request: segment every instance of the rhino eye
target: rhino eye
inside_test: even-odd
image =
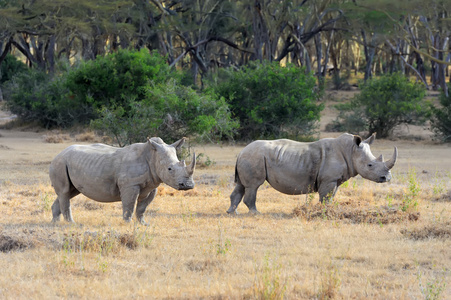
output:
[[[172,169],[173,168],[169,167],[168,170],[171,171]]]
[[[367,167],[372,167],[374,165],[371,163],[367,165],[369,166]]]

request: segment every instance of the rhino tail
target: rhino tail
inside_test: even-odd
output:
[[[240,180],[237,168],[237,165],[238,161],[235,166],[235,177],[234,181],[236,184],[241,183]]]

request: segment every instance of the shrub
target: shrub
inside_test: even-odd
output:
[[[150,80],[157,84],[166,81],[170,78],[177,77],[177,73],[171,71],[164,58],[156,52],[149,54],[147,50],[138,51],[120,50],[112,54],[107,55],[103,57],[99,56],[94,60],[83,62],[67,74],[67,87],[78,101],[77,102],[92,106],[95,111],[103,107],[127,105],[128,99],[143,99],[145,95],[145,88]]]
[[[12,113],[17,114],[20,119],[29,122],[37,122],[43,127],[48,128],[56,126],[65,127],[71,126],[75,123],[82,123],[93,116],[93,110],[87,105],[77,102],[71,97],[62,77],[50,75],[40,70],[31,69],[18,74],[5,84],[5,99],[7,99],[7,106]]]
[[[4,60],[2,61],[0,69],[0,83],[3,83],[9,80],[11,80],[14,75],[27,71],[28,68],[27,68],[26,64],[17,59],[16,57],[10,54],[7,54]]]
[[[305,69],[292,66],[282,67],[276,62],[266,63],[252,63],[238,71],[230,69],[223,71],[222,78],[219,82],[209,84],[209,88],[213,89],[219,96],[224,97],[229,104],[234,117],[238,118],[240,122],[239,134],[242,139],[254,139],[264,137],[307,137],[313,134],[323,106],[316,103],[318,96],[314,89],[316,81],[313,75],[305,73]]]
[[[200,140],[212,140],[226,137],[231,138],[235,129],[238,125],[232,118],[227,104],[224,99],[210,93],[199,94],[191,88],[177,84],[174,79],[164,83],[145,87],[145,98],[141,101],[129,100],[126,106],[103,107],[100,113],[101,117],[91,123],[96,130],[101,130],[112,137],[121,146],[132,143],[145,141],[147,136],[159,136],[164,140],[173,141],[184,136],[193,136]]]
[[[352,133],[357,133],[363,129],[371,133],[376,132],[379,138],[384,138],[390,136],[395,126],[401,124],[422,123],[429,114],[428,104],[423,99],[425,95],[425,89],[421,84],[412,82],[400,73],[393,73],[369,80],[361,87],[361,92],[354,97],[350,103],[338,105],[337,107],[340,111],[339,117],[339,123],[346,129]]]
[[[446,96],[444,92],[442,92],[439,99],[441,107],[436,107],[431,105],[432,114],[431,121],[431,126],[434,133],[437,138],[445,142],[451,142],[451,95]],[[451,91],[451,84],[449,84],[449,88]]]
[[[102,107],[111,110],[122,109],[124,117],[128,115],[131,101],[143,99],[146,95],[148,85],[150,81],[158,83],[167,81],[169,77],[174,78],[179,78],[179,74],[170,70],[163,57],[155,53],[150,54],[145,51],[134,51],[122,50],[104,57],[99,56],[96,60],[83,62],[79,65],[71,68],[61,63],[61,70],[53,75],[34,69],[27,72],[21,73],[8,82],[5,93],[8,103],[9,109],[25,121],[36,121],[46,128],[53,127],[69,127],[76,124],[88,124],[92,120],[97,118]]]

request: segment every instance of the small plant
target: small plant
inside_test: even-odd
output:
[[[418,197],[421,190],[420,187],[417,177],[417,176],[415,168],[410,168],[408,174],[408,191],[403,195],[401,210],[403,211],[407,211],[416,210],[419,203],[418,202]]]
[[[219,255],[224,255],[229,252],[231,248],[231,244],[230,240],[226,238],[224,241],[222,226],[221,222],[219,220],[218,229],[218,241],[216,245],[216,254]]]
[[[181,213],[183,221],[188,223],[193,221],[195,216],[195,213],[193,213],[188,205],[185,205],[184,200],[181,198],[180,202],[181,206],[182,213]]]
[[[216,162],[207,155],[203,153],[199,153],[196,157],[196,166],[203,167],[210,167],[216,165]]]
[[[442,299],[441,294],[445,291],[446,285],[446,279],[445,281],[446,275],[444,270],[441,275],[442,275],[441,278],[434,278],[433,281],[429,281],[424,285],[423,281],[422,280],[422,274],[420,270],[418,270],[417,277],[417,278],[419,282],[419,287],[424,299],[429,300],[437,300]]]
[[[439,180],[438,178],[438,174],[437,173],[435,174],[434,183],[432,187],[434,196],[435,195],[439,195],[443,193],[445,189],[445,182],[443,180]]]
[[[269,255],[267,253],[264,258],[263,265],[255,270],[256,272],[254,286],[254,297],[257,299],[283,299],[287,288],[287,284],[282,278],[281,274],[282,266],[274,261],[270,261]]]
[[[387,194],[386,197],[387,205],[390,209],[393,205],[393,201],[394,199],[392,195],[391,194]]]
[[[52,198],[49,193],[48,194],[47,192],[42,195],[41,196],[41,206],[44,211],[49,211],[51,207],[52,202]]]
[[[101,252],[100,254],[99,252],[98,260],[97,260],[99,268],[103,273],[106,273],[108,269],[109,265],[107,260],[102,258]]]
[[[67,239],[65,239],[62,246],[63,249],[62,254],[62,261],[65,267],[72,266],[74,265],[74,263],[71,259],[72,253],[73,252],[72,247],[70,244],[70,241]]]
[[[331,299],[335,298],[337,294],[337,290],[338,290],[341,284],[341,280],[339,271],[337,267],[330,263],[326,268],[326,270],[322,270],[320,288],[318,294],[318,299]]]

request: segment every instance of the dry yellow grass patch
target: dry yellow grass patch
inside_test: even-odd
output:
[[[72,200],[72,210],[76,224],[60,223],[52,224],[51,206],[55,198],[46,170],[52,157],[64,148],[66,144],[36,144],[30,154],[15,141],[5,145],[14,150],[0,149],[0,159],[4,167],[0,172],[0,266],[3,271],[0,276],[0,299],[94,298],[103,299],[142,298],[163,299],[198,299],[421,299],[436,295],[445,300],[451,293],[451,265],[449,228],[451,217],[451,161],[441,154],[446,148],[433,145],[426,155],[420,151],[425,145],[400,145],[400,162],[395,166],[393,182],[386,184],[376,184],[357,177],[340,187],[334,202],[327,206],[318,205],[318,195],[289,196],[278,193],[266,184],[259,189],[257,205],[261,215],[249,215],[244,204],[238,206],[238,215],[230,216],[225,213],[230,203],[229,196],[233,188],[233,175],[236,156],[242,147],[203,146],[196,149],[196,153],[204,153],[216,162],[213,166],[195,170],[196,189],[180,192],[162,184],[156,197],[148,207],[145,218],[151,225],[147,227],[123,221],[121,203],[98,203],[79,195]],[[382,142],[375,153],[390,153],[391,144]],[[11,163],[7,158],[13,151],[24,154]],[[429,156],[426,162],[421,156]]]

